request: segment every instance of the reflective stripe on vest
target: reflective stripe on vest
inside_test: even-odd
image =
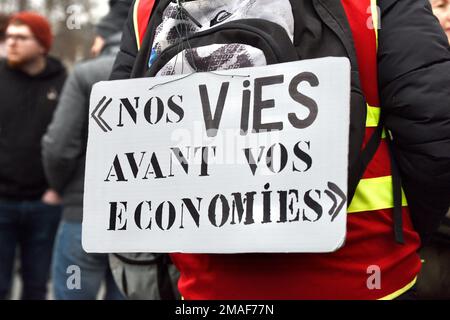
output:
[[[380,116],[381,111],[380,108],[371,106],[367,104],[367,110],[366,127],[377,127],[379,122]]]
[[[380,118],[381,109],[377,107],[373,107],[367,104],[367,111],[366,124],[366,128],[376,128],[378,125]],[[382,135],[382,139],[386,138],[386,130],[383,130]]]
[[[358,57],[358,63],[360,70],[361,79],[361,83],[365,98],[368,102],[367,109],[366,128],[372,128],[377,127],[380,117],[377,77],[377,59],[376,54],[378,46],[379,10],[377,4],[377,0],[341,0],[348,17],[350,26],[353,34]],[[361,179],[353,199],[348,209],[349,213],[393,208],[392,179],[390,175],[369,179]],[[150,16],[154,6],[155,0],[136,0],[134,7],[134,26],[137,44],[140,49],[147,28]],[[348,13],[364,13],[368,14],[367,19],[371,18],[371,24],[367,20],[363,26],[356,20],[351,21],[352,16]],[[362,29],[369,30],[371,25],[373,26],[373,34],[366,33],[363,35],[357,31]],[[403,195],[403,205],[407,205],[406,200]],[[372,41],[373,50],[369,47]],[[359,38],[354,37],[357,33]],[[382,137],[385,138],[385,132]]]
[[[361,179],[356,190],[353,200],[347,211],[349,213],[353,213],[391,208],[393,207],[393,195],[392,176],[387,176],[383,177],[366,179]],[[404,194],[402,191],[402,206],[406,206],[407,202]]]

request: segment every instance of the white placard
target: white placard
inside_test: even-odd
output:
[[[261,67],[177,76],[105,82],[97,83],[92,90],[86,170],[83,227],[83,247],[88,252],[174,252],[197,253],[296,252],[331,252],[343,245],[346,232],[346,201],[349,133],[350,65],[347,58],[322,58]]]

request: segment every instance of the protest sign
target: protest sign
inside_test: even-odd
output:
[[[91,101],[84,201],[83,246],[87,252],[178,252],[201,253],[286,252],[327,252],[336,250],[344,243],[346,229],[346,203],[349,138],[350,66],[347,58],[322,58],[260,67],[185,75],[104,82],[94,85]]]

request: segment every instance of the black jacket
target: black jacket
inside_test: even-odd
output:
[[[65,69],[59,61],[53,58],[48,58],[45,70],[36,76],[30,76],[18,70],[12,69],[4,61],[0,61],[0,199],[9,200],[34,200],[39,199],[48,187],[41,160],[41,146],[40,142],[51,120],[57,104],[60,93],[66,77]]]
[[[428,0],[379,0],[381,27],[379,34],[378,69],[381,106],[385,115],[385,126],[393,133],[395,157],[400,168],[404,186],[410,206],[415,227],[422,236],[427,236],[436,228],[450,205],[450,53],[447,39],[432,11]],[[302,9],[307,10],[301,14],[328,15],[334,19],[329,28],[317,26],[313,18],[310,25],[305,21],[307,31],[303,29],[301,41],[310,45],[300,48],[299,56],[319,57],[325,54],[338,56],[351,52],[352,40],[349,34],[350,29],[341,5],[340,0],[313,0],[302,2]],[[138,54],[132,19],[129,15],[128,23],[125,27],[121,50],[117,58],[111,79],[120,79],[129,78],[135,64],[146,66],[146,61],[138,61],[143,57]],[[358,81],[352,81],[352,105],[358,97],[354,93],[360,91]],[[342,41],[341,49],[335,42],[326,40],[337,37]],[[353,71],[357,70],[355,59],[351,59]],[[159,18],[156,13],[153,20]]]
[[[432,231],[437,229],[440,220],[446,213],[450,205],[450,54],[448,41],[437,20],[433,15],[429,2],[424,0],[397,1],[385,0],[381,11],[382,25],[380,32],[379,75],[381,105],[387,109],[386,125],[392,132],[394,136],[395,155],[402,175],[403,183],[411,211],[424,214],[412,214],[414,224],[423,236],[429,237]]]

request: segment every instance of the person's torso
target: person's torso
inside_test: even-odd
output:
[[[63,69],[45,77],[30,77],[19,71],[10,68],[2,63],[0,77],[0,196],[18,198],[39,197],[40,193],[44,191],[46,184],[41,161],[41,139],[45,132],[55,110],[65,78],[65,73]]]

